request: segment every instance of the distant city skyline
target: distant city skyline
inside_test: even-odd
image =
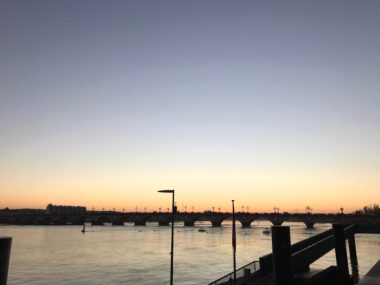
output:
[[[81,0],[51,1],[44,0],[24,1],[13,0],[0,2],[0,180],[1,208],[44,208],[49,203],[111,209],[124,209],[169,207],[169,198],[157,193],[158,189],[175,188],[177,205],[181,208],[192,206],[199,210],[208,210],[213,206],[229,211],[231,198],[255,211],[272,211],[274,206],[289,212],[309,206],[317,212],[337,212],[342,205],[347,213],[379,201],[380,179],[380,29],[380,1],[336,1],[118,1]]]

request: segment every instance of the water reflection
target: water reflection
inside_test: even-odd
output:
[[[31,226],[0,226],[0,235],[13,235],[13,243],[9,276],[9,285],[22,284],[79,284],[167,284],[169,276],[170,228],[166,226],[159,227],[156,223],[148,223],[147,226],[136,226],[129,224],[122,226],[86,226],[86,234],[81,233],[82,226],[53,226],[49,227]],[[231,271],[232,264],[231,233],[231,221],[225,221],[222,228],[213,228],[209,222],[197,222],[194,227],[185,227],[181,224],[175,224],[175,284],[206,284]],[[237,235],[237,267],[242,266],[269,252],[271,248],[271,235],[263,235],[263,230],[271,225],[266,221],[254,221],[251,228],[242,228],[238,224]],[[357,235],[357,245],[360,273],[364,274],[380,257],[380,235]],[[305,224],[295,223],[286,223],[291,226],[292,243],[296,242],[328,229],[330,225],[317,224],[313,230],[306,229]],[[314,263],[312,267],[325,267],[335,263],[334,251]],[[202,227],[205,232],[198,232]]]

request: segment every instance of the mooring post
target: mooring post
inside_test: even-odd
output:
[[[10,237],[0,237],[0,285],[7,285],[8,273],[9,263],[11,248],[12,238]]]
[[[353,282],[355,285],[359,280],[359,271],[356,247],[355,236],[354,234],[353,234],[349,236],[348,240],[349,244],[349,248],[351,265],[352,272]]]
[[[334,224],[333,227],[333,232],[335,243],[335,248],[336,260],[338,271],[340,283],[338,284],[346,285],[351,284],[350,280],[348,264],[346,246],[345,240],[344,225],[340,224]]]
[[[292,278],[291,263],[291,251],[290,232],[290,228],[287,226],[272,226],[272,242],[273,262],[274,284],[277,285],[291,285],[293,277]]]

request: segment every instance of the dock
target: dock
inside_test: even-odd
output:
[[[290,243],[290,228],[286,226],[274,226],[271,228],[272,236],[272,253],[260,257],[258,261],[254,261],[240,268],[236,272],[236,280],[233,280],[233,272],[229,273],[208,285],[324,285],[351,285],[355,284],[364,285],[380,285],[380,259],[376,264],[363,278],[359,280],[359,267],[356,249],[355,234],[380,234],[380,225],[359,225],[333,224],[332,229],[326,231],[294,244]],[[315,270],[310,268],[311,264],[332,250],[335,250],[336,264],[320,270]]]
[[[380,284],[380,259],[369,271],[363,278],[364,279],[360,280],[359,285],[376,285]]]

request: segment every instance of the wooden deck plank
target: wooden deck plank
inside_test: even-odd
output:
[[[361,280],[360,279],[359,285],[379,285],[380,283],[380,259]]]

